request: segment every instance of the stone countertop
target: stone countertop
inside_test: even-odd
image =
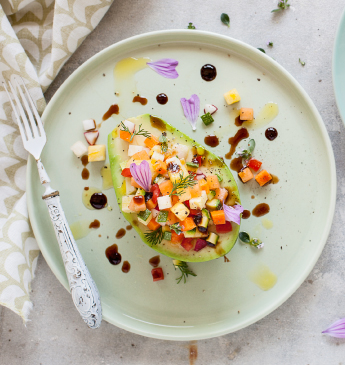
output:
[[[342,0],[318,0],[314,1],[290,0],[291,8],[278,14],[271,14],[271,10],[276,7],[276,1],[270,0],[263,1],[251,0],[242,1],[226,0],[203,1],[197,0],[167,0],[163,1],[115,0],[109,11],[94,32],[89,36],[66,64],[46,94],[48,101],[65,79],[84,62],[105,47],[131,36],[146,32],[163,29],[186,28],[189,22],[193,22],[199,30],[206,30],[226,35],[267,50],[267,54],[275,59],[293,75],[311,97],[322,116],[332,142],[336,160],[338,184],[336,212],[328,242],[311,274],[289,300],[268,316],[254,324],[235,333],[216,338],[189,343],[164,341],[147,338],[127,332],[105,322],[97,331],[92,332],[82,323],[74,308],[69,294],[57,280],[41,255],[39,260],[31,296],[34,306],[30,321],[25,328],[20,318],[8,309],[0,306],[0,364],[16,365],[105,364],[151,365],[162,364],[269,364],[345,364],[345,341],[321,335],[321,331],[338,318],[345,316],[345,286],[344,281],[345,227],[345,165],[342,159],[345,154],[345,130],[336,106],[333,90],[331,65],[335,33],[344,5]],[[221,12],[229,13],[231,20],[231,28],[224,26],[219,19]],[[195,361],[190,360],[191,345],[198,349]],[[272,49],[266,47],[266,41],[275,42]],[[300,65],[299,58],[307,63],[304,68]]]

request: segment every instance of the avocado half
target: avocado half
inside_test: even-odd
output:
[[[188,146],[196,151],[196,147],[201,147],[205,150],[204,157],[204,165],[200,169],[206,174],[219,174],[222,178],[221,187],[226,188],[229,192],[226,204],[233,205],[240,202],[238,188],[233,176],[228,167],[223,160],[160,118],[147,114],[127,119],[138,126],[142,123],[142,128],[156,135],[160,135],[163,131],[167,133],[167,138],[175,143],[180,143]],[[127,221],[132,225],[146,244],[158,252],[174,259],[189,262],[202,262],[212,260],[225,255],[231,250],[236,242],[239,232],[240,226],[236,224],[232,223],[232,231],[228,233],[219,235],[219,240],[215,248],[207,246],[198,252],[193,250],[187,251],[179,244],[172,244],[168,241],[163,240],[160,244],[152,246],[145,239],[144,233],[149,231],[145,225],[139,223],[134,213],[126,213],[122,212]],[[120,139],[118,135],[118,126],[108,136],[108,149],[112,178],[118,204],[121,210],[122,200],[122,196],[126,194],[124,177],[121,175],[121,171],[120,163],[129,159],[127,153],[128,143]]]

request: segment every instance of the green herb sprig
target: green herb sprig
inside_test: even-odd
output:
[[[272,13],[277,12],[281,12],[279,11],[285,10],[290,7],[290,4],[287,2],[290,0],[279,0],[277,5],[277,9],[275,9],[271,11]]]
[[[143,129],[141,129],[142,124],[139,125],[139,129],[137,133],[135,129],[134,129],[133,133],[130,132],[127,126],[126,127],[122,121],[120,125],[122,129],[121,130],[125,131],[131,134],[130,142],[131,141],[132,141],[135,135],[140,135],[145,136],[145,137],[150,139],[151,138],[151,134],[147,131]]]
[[[175,223],[171,225],[170,228],[172,230],[178,235],[182,233],[182,228],[179,223]]]
[[[263,248],[264,246],[264,244],[260,239],[256,238],[251,239],[251,238],[247,232],[242,231],[242,232],[239,233],[239,238],[242,242],[250,245],[259,249]]]
[[[220,17],[222,23],[227,26],[230,27],[230,19],[228,14],[224,13],[222,13]]]
[[[160,228],[154,231],[144,233],[145,238],[150,245],[153,246],[158,244],[162,242],[164,234],[162,230],[162,227],[160,227]]]
[[[171,193],[168,195],[170,196],[174,195],[179,196],[181,196],[188,187],[191,187],[197,184],[199,182],[196,180],[194,180],[194,174],[190,174],[185,177],[183,177],[183,174],[179,174],[180,180],[177,182],[173,182],[173,187]]]
[[[166,136],[166,132],[163,132],[159,138],[159,142],[161,143],[161,151],[162,153],[166,153],[168,149],[168,140]]]
[[[255,148],[255,141],[256,140],[252,139],[248,142],[248,149],[244,149],[240,151],[239,151],[235,153],[240,157],[244,158],[246,160],[250,159]]]
[[[300,57],[299,59],[299,63],[303,66],[305,66],[306,63],[303,61],[301,61]]]
[[[192,22],[189,22],[187,29],[196,29],[196,28],[193,24]]]
[[[187,263],[179,260],[173,260],[173,264],[175,269],[179,269],[181,273],[181,276],[177,278],[176,279],[178,284],[183,280],[184,283],[186,283],[186,281],[189,275],[194,277],[197,276],[194,272],[190,270]]]

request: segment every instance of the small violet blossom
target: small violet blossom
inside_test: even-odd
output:
[[[333,337],[340,338],[345,338],[345,318],[343,318],[339,320],[330,325],[330,327],[323,331],[321,332],[323,333]]]
[[[225,216],[226,221],[233,222],[239,225],[240,225],[240,214],[243,212],[244,208],[240,205],[238,204],[232,207],[226,205],[223,200],[223,208]]]
[[[174,79],[178,77],[179,75],[177,71],[176,70],[177,64],[178,66],[178,61],[174,59],[169,58],[165,58],[154,62],[148,62],[147,65],[152,69],[158,73],[160,75],[166,78]]]
[[[199,115],[200,105],[200,101],[199,97],[195,94],[193,94],[188,100],[185,98],[181,98],[180,100],[183,110],[185,116],[192,126],[192,130],[196,130],[196,123]]]
[[[130,171],[136,183],[142,187],[146,192],[149,192],[151,188],[152,175],[149,164],[146,160],[144,160],[139,164],[141,165],[137,165],[133,162],[130,166]]]

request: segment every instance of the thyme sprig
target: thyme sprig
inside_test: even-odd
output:
[[[144,233],[145,238],[147,241],[151,246],[156,245],[162,242],[164,234],[162,230],[162,227],[160,227],[160,228],[154,231]]]
[[[159,142],[161,143],[161,151],[162,153],[166,153],[168,149],[168,140],[166,136],[166,132],[163,132],[159,138]]]
[[[277,9],[275,9],[270,12],[274,13],[272,12],[278,12],[284,10],[285,10],[290,7],[290,4],[287,2],[290,0],[279,0],[277,5]]]
[[[120,125],[122,129],[121,130],[125,131],[131,134],[130,142],[132,141],[135,135],[141,135],[145,137],[150,139],[151,138],[151,134],[147,131],[141,128],[142,124],[139,125],[139,129],[137,133],[135,129],[134,130],[132,134],[122,121]]]
[[[190,22],[189,23],[187,27],[187,29],[196,29],[196,27],[192,24],[194,23]]]
[[[246,232],[243,231],[239,233],[239,238],[242,242],[250,245],[259,249],[263,248],[264,246],[264,244],[260,239],[256,238],[251,238],[249,234]]]
[[[182,233],[182,229],[179,223],[175,223],[171,225],[170,228],[172,230],[177,234],[178,234],[178,235]]]
[[[197,276],[194,272],[190,270],[187,263],[179,260],[173,260],[175,271],[178,267],[179,271],[180,269],[181,275],[180,277],[176,278],[178,284],[183,280],[185,284],[189,275],[194,277]]]
[[[173,187],[171,192],[169,196],[175,195],[177,196],[181,196],[188,187],[191,187],[197,184],[199,182],[196,180],[194,180],[194,176],[196,176],[192,173],[190,174],[185,177],[183,177],[183,174],[179,173],[180,180],[176,182],[177,181],[173,182]]]

